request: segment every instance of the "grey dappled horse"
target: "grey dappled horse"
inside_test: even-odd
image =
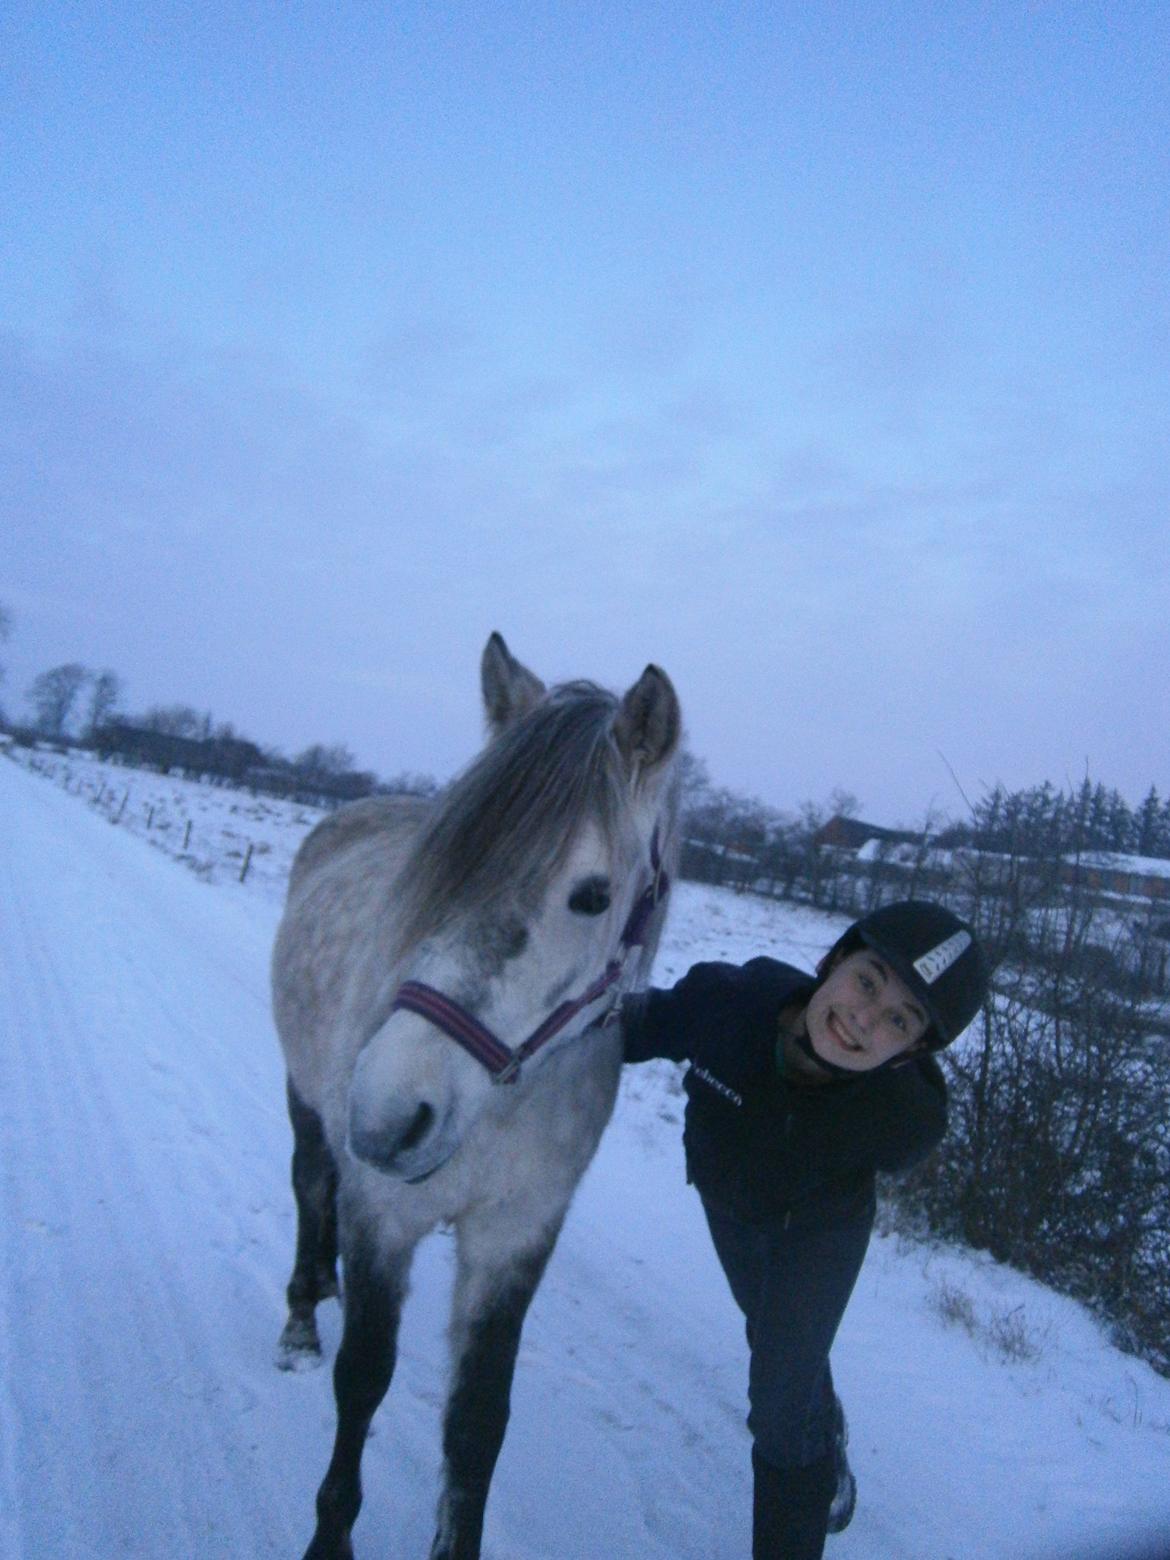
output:
[[[491,738],[480,756],[437,800],[373,798],[342,809],[311,831],[296,858],[273,961],[274,1010],[287,1065],[299,1236],[281,1362],[291,1366],[320,1357],[314,1306],[336,1290],[335,1260],[339,1247],[344,1271],[344,1331],[334,1370],[337,1439],[317,1501],[317,1527],[305,1560],[348,1556],[361,1499],[359,1459],[371,1420],[390,1383],[410,1259],[418,1240],[440,1223],[456,1232],[457,1262],[451,1321],[452,1381],[443,1425],[444,1477],[431,1560],[477,1560],[485,1503],[508,1417],[511,1384],[523,1320],[573,1194],[612,1109],[621,1059],[618,1025],[601,1023],[622,991],[645,983],[665,912],[663,898],[675,857],[680,706],[667,676],[652,665],[621,699],[585,681],[546,690],[493,633],[484,651],[481,676]]]

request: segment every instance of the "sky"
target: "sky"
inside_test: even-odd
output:
[[[33,676],[66,660],[119,674],[128,711],[183,701],[290,755],[314,741],[346,743],[363,767],[448,776],[472,757],[482,736],[477,660],[492,629],[546,681],[586,675],[621,691],[652,661],[677,684],[691,745],[717,781],[787,810],[845,787],[874,822],[919,823],[932,808],[959,817],[986,785],[1077,784],[1086,772],[1138,803],[1151,784],[1170,791],[1170,595],[1167,560],[1170,279],[1170,12],[1160,3],[746,4],[538,4],[14,4],[0,22],[0,600],[12,619],[0,699],[17,716]]]

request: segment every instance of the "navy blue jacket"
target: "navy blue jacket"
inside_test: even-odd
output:
[[[772,958],[758,957],[741,966],[716,962],[696,964],[671,990],[655,989],[624,999],[622,1017],[625,1060],[634,1062],[659,1057],[691,1063],[683,1081],[688,1098],[684,1134],[688,1176],[703,1197],[744,1222],[826,1227],[873,1215],[876,1171],[902,1171],[922,1159],[942,1138],[946,1124],[946,1085],[936,1061],[926,1054],[900,1066],[809,1087],[782,1078],[775,1061],[779,1012],[793,1002],[803,1003],[814,989],[814,978]]]

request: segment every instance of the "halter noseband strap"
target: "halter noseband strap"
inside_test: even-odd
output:
[[[599,999],[619,978],[631,948],[642,945],[654,910],[669,891],[670,880],[661,863],[656,827],[650,844],[651,879],[632,908],[621,937],[620,956],[610,960],[603,971],[578,997],[561,1002],[515,1050],[508,1048],[495,1034],[458,1003],[423,982],[407,981],[400,986],[390,1010],[404,1009],[418,1014],[457,1042],[490,1072],[494,1083],[515,1083],[522,1063],[568,1024],[575,1015]]]

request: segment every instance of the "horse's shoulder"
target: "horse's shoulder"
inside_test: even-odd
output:
[[[428,799],[415,796],[373,796],[344,806],[320,821],[304,839],[294,860],[290,875],[290,893],[294,892],[312,875],[327,864],[360,845],[384,846],[390,852],[400,852],[409,838],[415,833],[432,805]]]

